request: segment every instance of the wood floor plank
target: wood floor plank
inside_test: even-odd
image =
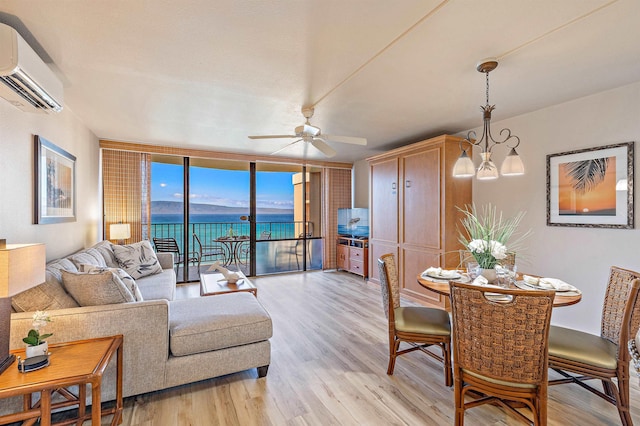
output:
[[[453,425],[453,390],[444,385],[442,365],[418,351],[398,358],[394,375],[387,376],[388,339],[379,288],[354,275],[343,272],[311,272],[252,278],[258,289],[258,299],[266,308],[273,320],[272,361],[267,377],[258,379],[255,370],[251,370],[145,395],[142,399],[126,398],[123,419],[124,426],[161,425],[348,425]],[[574,385],[549,387],[549,425],[619,425],[620,421],[615,407]],[[518,421],[497,407],[483,406],[468,411],[465,418],[468,425],[521,425]],[[632,418],[640,425],[640,393],[637,379],[632,377],[631,386]],[[198,284],[178,285],[178,298],[199,297]],[[403,305],[417,305],[413,301],[403,300]]]

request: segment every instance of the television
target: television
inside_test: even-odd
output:
[[[338,234],[341,236],[346,236],[354,238],[364,238],[369,236],[368,208],[338,208]]]

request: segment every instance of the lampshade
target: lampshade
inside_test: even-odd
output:
[[[462,153],[454,165],[453,172],[453,177],[472,177],[475,173],[475,167],[472,160],[468,155],[466,151],[462,151]]]
[[[498,170],[496,166],[491,159],[491,152],[481,152],[482,162],[478,169],[476,176],[478,180],[490,180],[499,178]]]
[[[510,152],[505,159],[501,167],[501,174],[505,176],[520,175],[524,174],[524,165],[520,157],[513,147]]]
[[[7,369],[15,359],[14,355],[9,353],[11,312],[11,296],[45,282],[45,275],[46,253],[44,244],[10,244],[0,247],[0,373]]]
[[[44,244],[7,244],[5,248],[0,249],[0,297],[9,297],[45,282],[45,274],[46,252]]]
[[[130,238],[131,236],[130,224],[126,223],[120,223],[116,224],[110,224],[110,240],[125,240]]]

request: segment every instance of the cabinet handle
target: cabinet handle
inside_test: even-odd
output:
[[[396,188],[396,184],[394,181],[392,184],[392,189],[395,190]]]
[[[411,187],[411,182],[410,180],[406,180],[405,185],[407,188]]]

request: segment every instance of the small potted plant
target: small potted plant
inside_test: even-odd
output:
[[[23,338],[23,342],[27,343],[26,352],[26,358],[47,354],[48,350],[48,344],[45,339],[53,335],[52,333],[44,334],[40,334],[40,330],[45,327],[48,323],[52,321],[49,315],[46,311],[36,311],[33,316],[32,329],[29,330],[27,337]]]

